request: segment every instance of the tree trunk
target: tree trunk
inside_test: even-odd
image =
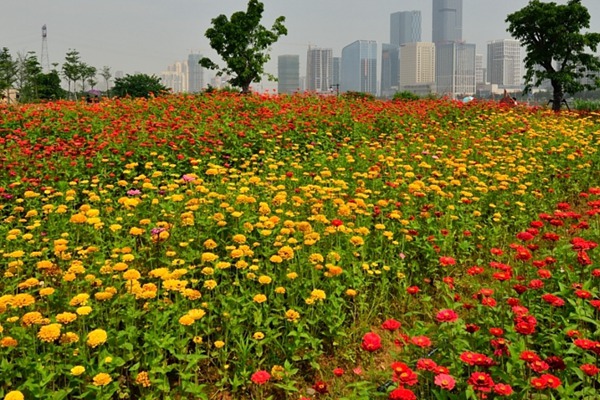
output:
[[[560,111],[561,107],[561,104],[563,100],[563,89],[562,85],[558,82],[554,81],[552,81],[553,93],[553,98],[552,102],[553,106],[552,105],[552,110],[556,112]]]

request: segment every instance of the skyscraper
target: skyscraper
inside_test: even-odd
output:
[[[504,39],[488,42],[487,49],[487,70],[490,84],[496,84],[500,87],[511,88],[515,88],[520,86],[522,77],[521,68],[521,47],[519,41],[511,39]]]
[[[434,43],[457,42],[462,41],[462,24],[463,4],[462,0],[433,0],[432,9],[433,13],[432,14],[432,40]]]
[[[369,93],[377,95],[377,42],[369,40],[358,40],[342,48],[341,76],[340,91],[353,91]]]
[[[471,95],[476,92],[475,77],[475,44],[450,42],[436,44],[436,84],[438,93],[444,95],[454,98],[465,95]]]
[[[309,46],[307,54],[306,90],[318,92],[329,92],[332,84],[333,66],[333,62],[332,49],[315,48]]]
[[[381,95],[385,97],[391,96],[399,89],[400,63],[400,46],[393,44],[382,43],[381,64]]]
[[[299,55],[280,55],[278,58],[278,93],[283,94],[285,93],[290,94],[298,91],[300,86],[299,65]]]
[[[392,13],[390,16],[390,44],[400,45],[405,43],[420,42],[421,40],[421,11],[402,11],[400,12]]]
[[[418,86],[425,88],[419,92],[421,93],[430,89],[434,86],[435,78],[436,52],[436,48],[433,43],[423,42],[407,43],[400,46],[400,91],[406,90],[415,92]],[[424,87],[429,85],[429,89]]]
[[[199,60],[203,57],[199,54],[192,53],[188,55],[187,66],[188,74],[188,78],[187,91],[191,93],[196,93],[201,92],[204,84],[203,79],[203,67],[199,64]]]

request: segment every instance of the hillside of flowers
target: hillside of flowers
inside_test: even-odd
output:
[[[105,99],[98,103],[68,102],[0,106],[0,399],[19,399],[595,399],[600,389],[600,248],[600,113],[559,113],[524,107],[507,108],[492,102],[432,100],[393,102],[344,97],[207,94],[192,96],[170,96],[147,99]]]

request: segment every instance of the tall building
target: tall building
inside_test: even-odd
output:
[[[432,9],[432,41],[435,43],[458,42],[462,41],[462,30],[463,0],[433,0]]]
[[[369,40],[358,40],[342,48],[340,91],[353,91],[369,93],[377,95],[377,42]]]
[[[477,52],[475,60],[476,76],[476,84],[485,84],[486,82],[486,70],[483,66],[483,55]]]
[[[381,95],[384,97],[388,97],[392,96],[397,92],[399,87],[400,65],[400,46],[393,44],[382,43],[381,62]]]
[[[167,70],[161,73],[161,80],[164,86],[171,89],[173,93],[182,93],[188,91],[188,66],[187,62],[176,62],[176,63],[168,67],[167,66]]]
[[[300,89],[299,60],[299,55],[280,55],[278,58],[278,94],[291,94],[296,92]]]
[[[503,39],[488,42],[487,49],[487,70],[490,84],[496,84],[500,87],[509,88],[516,88],[520,86],[522,78],[521,65],[521,47],[519,41],[512,39]]]
[[[309,46],[307,54],[307,63],[306,86],[306,91],[323,92],[329,92],[332,84],[333,68],[333,62],[332,49],[316,48]]]
[[[452,42],[436,44],[436,79],[437,93],[455,98],[466,95],[471,95],[476,93],[475,75],[475,44]]]
[[[421,40],[421,11],[402,11],[400,12],[392,13],[390,16],[390,43],[398,46],[405,43],[420,42]]]
[[[198,63],[202,57],[200,54],[193,53],[188,55],[187,66],[188,74],[188,78],[187,91],[191,93],[197,93],[202,91],[204,85],[203,76],[203,67]]]
[[[406,90],[414,92],[420,86],[424,87],[428,86],[432,88],[435,81],[436,49],[435,44],[430,42],[419,42],[415,43],[407,43],[400,46],[400,91]]]
[[[332,85],[338,85],[340,84],[341,74],[341,57],[333,57],[333,72]],[[339,89],[339,86],[336,86],[337,89]]]

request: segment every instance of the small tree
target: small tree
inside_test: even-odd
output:
[[[109,94],[109,90],[110,90],[109,86],[109,82],[112,77],[112,74],[109,66],[103,66],[101,70],[100,75],[104,78],[106,85],[106,95],[110,97]]]
[[[15,82],[17,78],[18,68],[18,62],[13,59],[10,53],[8,48],[4,47],[0,52],[0,95],[6,96],[8,103],[10,100],[10,90]]]
[[[139,74],[131,75],[127,74],[125,77],[116,79],[112,92],[116,97],[124,97],[128,96],[135,97],[143,97],[147,98],[153,95],[160,95],[168,92],[168,88],[161,84],[160,78],[153,75],[151,76],[144,74]]]
[[[40,75],[42,75],[42,68],[34,52],[29,52],[26,54],[18,54],[17,60],[18,70],[16,84],[16,86],[19,91],[20,96],[19,98],[20,102],[30,102],[38,99],[38,86]]]
[[[67,81],[69,95],[73,93],[75,100],[77,97],[77,91],[76,84],[78,80],[82,78],[82,68],[83,64],[81,60],[79,52],[76,50],[69,50],[66,55],[65,60],[62,67],[62,72]],[[73,83],[73,91],[71,91],[71,83]]]
[[[260,24],[265,5],[257,0],[250,0],[246,12],[240,11],[233,13],[230,20],[223,14],[211,20],[213,26],[206,31],[205,36],[209,39],[211,47],[218,53],[226,64],[225,68],[221,68],[207,57],[202,58],[199,63],[205,68],[219,71],[217,75],[233,75],[229,82],[232,86],[240,87],[244,94],[249,92],[250,84],[255,81],[259,83],[264,72],[264,65],[270,58],[268,51],[271,45],[277,41],[280,36],[287,35],[287,29],[283,24],[285,17],[281,16],[276,19],[270,31]],[[270,80],[275,79],[269,75]]]
[[[600,69],[600,60],[592,54],[586,53],[586,49],[595,52],[600,40],[600,33],[581,33],[582,29],[590,27],[590,15],[586,7],[582,5],[580,0],[570,0],[564,5],[558,5],[554,2],[544,3],[538,0],[531,0],[527,6],[520,10],[508,15],[505,21],[509,23],[508,32],[524,46],[526,51],[525,63],[526,73],[524,77],[526,85],[524,89],[524,94],[530,92],[532,87],[539,87],[544,80],[549,80],[553,88],[553,110],[559,111],[565,93],[573,94],[583,90],[592,90],[600,85],[597,74]]]

